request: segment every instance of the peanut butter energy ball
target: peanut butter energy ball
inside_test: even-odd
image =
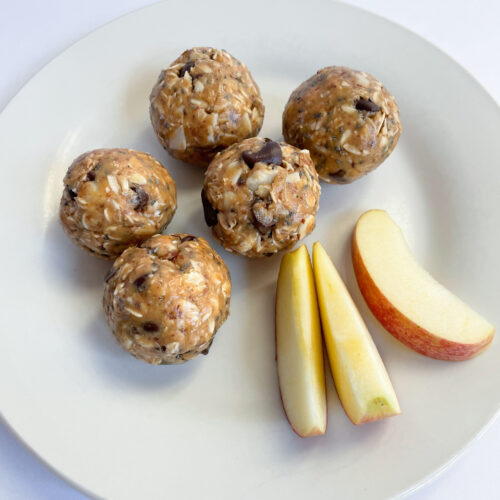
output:
[[[204,239],[186,234],[156,235],[138,247],[129,248],[116,260],[106,278],[103,303],[107,321],[114,335],[123,348],[137,358],[152,364],[179,364],[194,358],[200,353],[207,354],[216,332],[228,316],[231,290],[230,274],[223,261]]]
[[[206,223],[212,227],[213,234],[228,251],[250,257],[270,256],[277,252],[291,247],[314,230],[320,195],[320,187],[317,174],[308,152],[289,145],[257,137],[248,139],[233,145],[215,157],[206,171],[202,197]]]
[[[150,96],[150,115],[153,127],[162,146],[174,157],[189,163],[201,166],[207,166],[216,153],[234,143],[257,135],[263,123],[264,107],[259,89],[246,66],[223,50],[206,47],[197,47],[186,51],[167,68],[161,72]]]
[[[320,70],[313,76],[301,84],[291,95],[283,113],[283,134],[286,141],[300,148],[304,148],[309,150],[320,178],[328,183],[341,184],[350,183],[374,169],[388,157],[395,147],[401,133],[401,125],[398,107],[394,98],[376,78],[366,73],[344,67],[332,66]]]
[[[95,256],[108,259],[116,258],[127,247],[140,243],[158,233],[171,221],[176,209],[176,186],[166,169],[154,158],[149,154],[127,149],[98,149],[83,154],[74,160],[68,170],[64,179],[64,188],[60,203],[60,218],[63,228],[72,241]]]

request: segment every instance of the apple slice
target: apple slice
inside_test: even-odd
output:
[[[485,349],[492,341],[495,330],[493,326],[436,281],[417,263],[410,251],[400,229],[384,210],[370,210],[359,218],[354,232],[352,252],[353,264],[359,287],[371,311],[385,328],[395,337],[409,347],[424,355],[441,360],[463,360],[471,358]]]
[[[334,382],[341,402],[347,415],[353,423],[357,425],[395,415],[400,413],[399,403],[385,367],[376,347],[345,285],[323,247],[317,241],[313,248],[313,257],[314,273],[319,303],[323,332]]]
[[[298,249],[283,256],[279,273],[276,296],[276,356],[281,397],[285,413],[293,430],[301,437],[308,437],[325,433],[327,420],[325,378],[320,323],[313,274],[309,255],[305,246],[301,245]]]

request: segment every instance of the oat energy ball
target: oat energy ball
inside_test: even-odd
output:
[[[207,166],[216,153],[234,143],[246,138],[256,136],[261,128],[264,115],[264,108],[259,89],[246,66],[223,50],[204,47],[198,47],[186,51],[165,70],[161,72],[150,96],[150,114],[153,127],[161,144],[172,156],[189,163],[202,166]]]
[[[320,70],[313,76],[301,84],[291,95],[283,113],[283,134],[286,141],[300,148],[308,149],[321,179],[329,183],[340,184],[349,183],[370,172],[386,159],[396,146],[401,132],[401,125],[398,107],[394,98],[376,78],[366,73],[343,67],[332,66]]]
[[[74,160],[68,170],[64,179],[64,189],[60,204],[60,219],[65,232],[76,244],[98,257],[111,259],[117,257],[125,248],[142,242],[161,231],[171,221],[176,209],[176,186],[166,169],[151,155],[128,149],[97,149],[83,154]]]
[[[103,303],[107,321],[114,335],[123,348],[136,357],[152,364],[178,364],[190,360],[200,353],[207,354],[216,332],[228,316],[231,290],[230,274],[223,261],[204,239],[186,234],[156,235],[138,247],[129,248],[116,260],[106,278]]]
[[[269,256],[281,250],[289,248],[312,231],[315,226],[315,219],[319,204],[320,188],[317,174],[308,152],[289,145],[257,137],[248,139],[232,146],[216,156],[207,169],[202,194],[202,199],[206,223],[212,227],[213,234],[227,250],[249,257]]]

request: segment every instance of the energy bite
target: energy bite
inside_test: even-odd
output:
[[[125,248],[142,242],[161,231],[171,221],[176,209],[176,186],[166,169],[151,155],[134,150],[118,149],[98,149],[83,154],[74,160],[64,177],[64,188],[60,203],[60,218],[63,228],[72,241],[95,256],[107,259],[116,258]]]
[[[114,335],[123,348],[137,358],[152,364],[179,364],[194,358],[200,353],[207,354],[216,332],[228,316],[231,290],[230,274],[223,261],[204,239],[186,234],[156,235],[138,247],[129,248],[116,260],[106,278],[103,305],[107,321]]]
[[[350,183],[374,169],[388,157],[395,147],[401,133],[401,125],[398,107],[394,98],[376,78],[366,73],[339,66],[331,66],[320,70],[313,76],[301,84],[291,95],[283,113],[283,134],[286,141],[300,148],[308,149],[321,179],[329,183],[340,184]]]
[[[186,162],[201,166],[207,166],[216,153],[243,139],[257,135],[263,123],[264,107],[259,89],[246,66],[223,50],[206,47],[197,47],[186,51],[167,68],[161,72],[150,96],[150,112],[151,122],[161,144],[172,156]]]
[[[202,198],[206,224],[211,227],[214,235],[226,250],[249,257],[270,256],[279,251],[289,248],[314,230],[320,195],[320,187],[317,174],[308,151],[298,149],[285,143],[257,137],[245,140],[230,147],[215,157],[206,170]]]

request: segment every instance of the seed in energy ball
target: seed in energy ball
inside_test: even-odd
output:
[[[366,73],[343,67],[332,66],[320,70],[313,76],[304,82],[291,94],[283,114],[283,134],[286,141],[298,147],[309,150],[320,178],[328,183],[341,184],[350,183],[373,170],[389,156],[397,144],[402,128],[397,104],[394,98],[376,78]]]
[[[176,209],[176,185],[166,169],[152,155],[129,149],[99,149],[82,154],[76,159],[69,168],[64,179],[64,188],[60,204],[60,218],[64,231],[77,245],[98,257],[110,259],[116,258],[125,248],[142,242],[161,231],[171,221]]]
[[[106,281],[103,302],[107,322],[115,337],[123,348],[137,358],[152,364],[181,364],[201,354],[207,354],[216,332],[229,315],[231,288],[229,271],[221,258],[203,238],[185,234],[156,235],[139,246],[126,249],[113,265]]]
[[[263,123],[264,107],[259,89],[246,66],[224,50],[205,47],[197,47],[186,51],[167,68],[161,72],[150,96],[150,115],[153,127],[162,146],[174,157],[189,163],[202,166],[207,166],[216,153],[236,142],[257,135]]]
[[[226,250],[252,258],[257,257],[271,256],[277,252],[291,247],[314,229],[320,194],[320,187],[317,174],[308,151],[298,149],[288,144],[258,137],[247,139],[231,146],[213,159],[206,172],[202,194],[202,200],[206,224],[211,227],[214,235]]]

